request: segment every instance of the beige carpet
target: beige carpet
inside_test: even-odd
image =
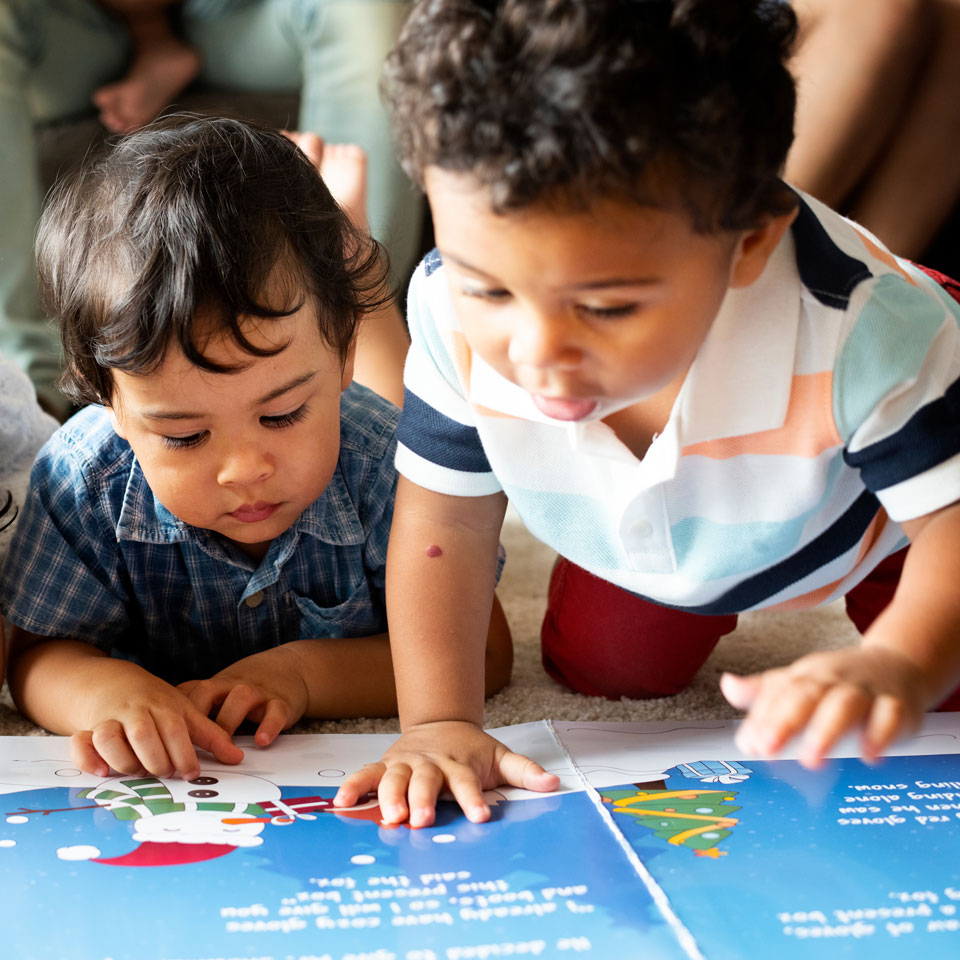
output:
[[[485,725],[492,727],[543,719],[624,721],[639,720],[723,718],[739,715],[721,697],[716,683],[722,671],[748,672],[789,662],[809,650],[830,648],[854,641],[857,635],[839,605],[796,613],[757,613],[743,616],[736,631],[724,638],[690,687],[675,697],[644,701],[622,699],[616,702],[570,693],[547,677],[539,663],[539,627],[545,603],[546,584],[554,554],[528,534],[514,515],[509,513],[502,537],[508,556],[499,592],[515,639],[515,663],[511,685],[487,702]],[[396,719],[300,723],[291,732],[391,732],[398,729]],[[5,692],[0,705],[0,734],[17,735],[44,733],[17,713]]]

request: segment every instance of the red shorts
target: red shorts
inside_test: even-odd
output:
[[[676,694],[687,686],[722,636],[735,630],[737,615],[700,615],[656,605],[593,575],[565,559],[559,557],[550,580],[547,609],[541,632],[543,666],[550,676],[576,692],[615,699],[622,696],[645,699]],[[847,614],[862,634],[890,601],[897,586],[906,549],[889,556],[868,577],[846,595]]]
[[[541,629],[542,663],[549,676],[576,692],[613,699],[624,697],[643,699],[674,695],[686,687],[722,637],[736,628],[737,615],[716,616],[700,615],[656,605],[593,575],[560,557],[551,576],[547,610]],[[893,597],[906,554],[906,548],[888,557],[865,579],[845,596],[847,614],[860,633],[864,633]],[[942,711],[960,711],[960,688],[936,708]]]

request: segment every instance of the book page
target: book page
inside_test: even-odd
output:
[[[612,823],[632,849],[653,896],[690,936],[695,951],[712,960],[774,956],[778,958],[903,958],[913,948],[926,958],[954,959],[960,955],[960,725],[957,714],[931,714],[920,733],[896,745],[882,764],[870,768],[857,759],[857,742],[845,739],[824,769],[813,773],[799,766],[788,748],[783,759],[767,762],[744,757],[733,745],[734,723],[603,724],[556,722],[556,731],[582,773],[596,791]]]
[[[0,868],[7,879],[0,905],[3,956],[25,960],[479,960],[501,957],[685,957],[673,930],[650,896],[619,839],[601,816],[547,723],[535,723],[496,731],[513,749],[527,753],[561,776],[562,790],[547,796],[512,790],[487,793],[494,815],[486,825],[468,823],[453,802],[441,802],[434,827],[416,830],[383,825],[375,797],[349,809],[333,809],[331,800],[344,774],[378,758],[394,737],[351,735],[286,735],[264,751],[240,737],[246,758],[237,768],[206,761],[195,781],[131,776],[91,777],[70,765],[67,739],[54,737],[0,738]]]

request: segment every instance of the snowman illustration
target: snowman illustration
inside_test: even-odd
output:
[[[72,810],[105,809],[120,821],[131,822],[137,847],[117,857],[101,857],[95,848],[89,848],[90,856],[70,856],[112,866],[137,867],[181,865],[219,858],[239,848],[254,848],[265,842],[261,835],[267,826],[285,827],[300,821],[312,821],[325,812],[380,823],[380,811],[376,797],[349,808],[334,808],[332,798],[318,796],[282,798],[280,788],[271,781],[252,775],[219,771],[214,774],[204,774],[191,781],[143,776],[118,776],[77,792],[76,797],[93,801],[92,806],[66,808]],[[19,814],[47,814],[55,811],[20,809]]]

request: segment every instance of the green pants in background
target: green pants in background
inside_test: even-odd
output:
[[[387,117],[379,99],[378,82],[383,59],[391,48],[409,10],[409,0],[186,0],[180,11],[184,37],[199,53],[204,64],[197,84],[218,89],[260,93],[297,92],[300,96],[299,130],[315,132],[331,143],[359,143],[368,153],[368,210],[372,233],[388,247],[397,278],[406,275],[418,250],[422,201],[394,159]],[[91,0],[0,0],[0,350],[28,372],[40,396],[56,409],[59,400],[52,385],[60,371],[58,332],[40,310],[34,279],[33,240],[41,203],[35,125],[95,113],[90,97],[95,89],[123,75],[131,53],[127,30]]]

